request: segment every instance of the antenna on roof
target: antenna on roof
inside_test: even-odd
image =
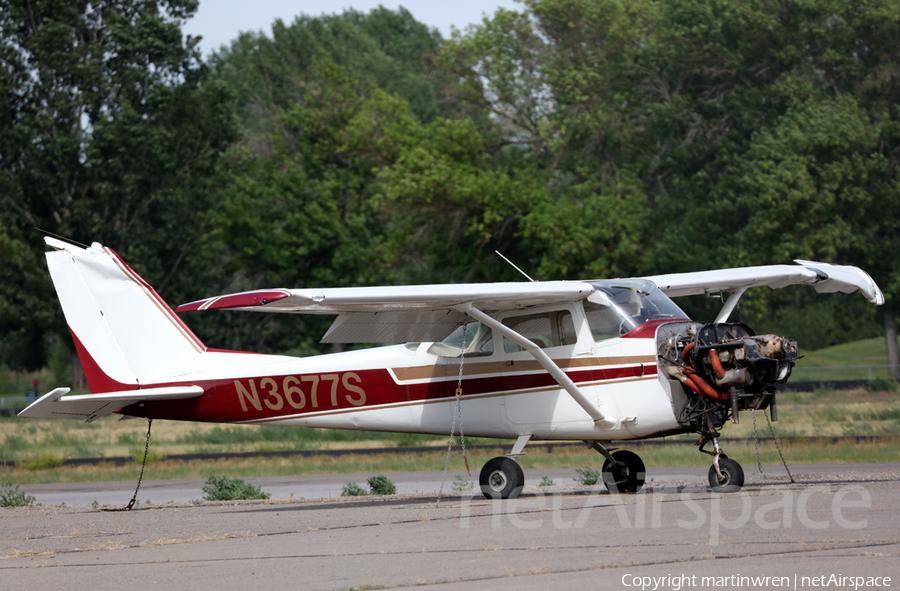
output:
[[[495,250],[495,253],[530,281],[534,282],[536,281],[529,276],[517,266],[501,253],[497,250]]]
[[[70,238],[68,238],[34,226],[33,229],[38,232],[61,240],[70,244],[74,244],[82,247],[86,249],[89,248],[88,246],[80,243]]]

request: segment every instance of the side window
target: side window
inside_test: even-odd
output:
[[[529,339],[539,347],[544,348],[575,344],[577,337],[572,316],[568,311],[553,311],[548,313],[519,316],[504,319],[503,324]],[[504,336],[504,351],[510,353],[525,350],[516,343]]]
[[[469,322],[466,327],[460,326],[452,333],[442,341],[434,343],[428,350],[430,354],[443,357],[460,357],[463,353],[463,345],[465,341],[465,357],[488,356],[493,353],[492,331],[478,322]]]
[[[594,303],[584,299],[584,310],[594,341],[597,342],[620,336],[620,326],[622,319],[615,311],[608,306]]]
[[[566,311],[558,312],[558,321],[560,340],[560,345],[575,345],[577,342],[577,333],[571,313]]]

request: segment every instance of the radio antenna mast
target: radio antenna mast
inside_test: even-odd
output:
[[[535,280],[533,279],[523,271],[511,261],[501,253],[497,250],[495,250],[495,253],[531,282],[535,282]]]

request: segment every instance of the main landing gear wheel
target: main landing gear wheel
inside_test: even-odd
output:
[[[727,458],[724,455],[719,457],[718,463],[721,473],[721,477],[716,471],[715,466],[710,466],[708,476],[709,482],[713,492],[724,493],[736,492],[740,491],[744,483],[744,473],[742,468],[738,462]]]
[[[510,499],[518,497],[524,486],[524,474],[520,466],[512,459],[505,457],[497,457],[488,461],[481,470],[479,481],[482,492],[488,499]]]
[[[646,473],[644,464],[638,455],[626,450],[619,450],[611,453],[613,459],[621,464],[616,465],[607,459],[604,463],[602,469],[602,476],[604,484],[611,493],[616,494],[620,493],[629,494],[638,492],[645,482]]]

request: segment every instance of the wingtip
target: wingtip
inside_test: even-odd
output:
[[[17,417],[24,418],[44,418],[44,415],[39,412],[39,409],[43,409],[49,404],[58,400],[71,390],[67,387],[60,387],[53,390],[42,396],[17,414]]]
[[[886,302],[882,291],[872,277],[864,270],[855,266],[847,266],[821,262],[798,259],[794,262],[815,272],[825,275],[824,281],[832,279],[839,283],[843,282],[856,288],[871,304],[880,306]]]

